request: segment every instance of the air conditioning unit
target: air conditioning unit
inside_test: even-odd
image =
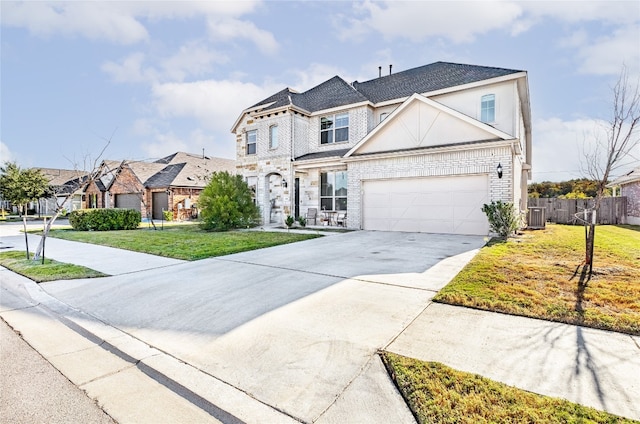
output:
[[[527,228],[532,229],[545,229],[546,221],[546,207],[529,207],[527,217]]]

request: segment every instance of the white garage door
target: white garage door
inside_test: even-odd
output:
[[[490,229],[485,215],[481,210],[483,204],[488,203],[488,175],[471,176],[439,177],[363,181],[363,227],[367,230],[418,232],[486,235]]]

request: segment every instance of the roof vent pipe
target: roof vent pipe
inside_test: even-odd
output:
[[[379,67],[379,77],[381,77],[381,71],[382,67],[380,65]]]
[[[202,158],[205,159],[205,148],[203,148],[202,151]]]
[[[389,67],[389,75],[393,74],[392,73],[392,64],[390,64]]]

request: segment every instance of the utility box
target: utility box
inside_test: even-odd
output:
[[[546,223],[546,207],[529,207],[527,217],[527,228],[532,229],[545,229]]]

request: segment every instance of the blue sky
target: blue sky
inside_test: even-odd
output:
[[[103,158],[145,160],[183,151],[235,158],[235,143],[230,127],[243,109],[287,86],[303,91],[338,74],[349,82],[377,78],[379,66],[399,71],[438,61],[445,61],[528,70],[533,121],[533,179],[558,181],[581,176],[581,151],[590,147],[611,110],[611,89],[624,62],[633,80],[640,78],[640,2],[634,1],[511,1],[335,2],[251,1],[219,2],[15,2],[1,1],[0,161],[13,160],[26,167],[86,168],[111,139]],[[640,150],[627,159],[627,168],[640,165]]]

